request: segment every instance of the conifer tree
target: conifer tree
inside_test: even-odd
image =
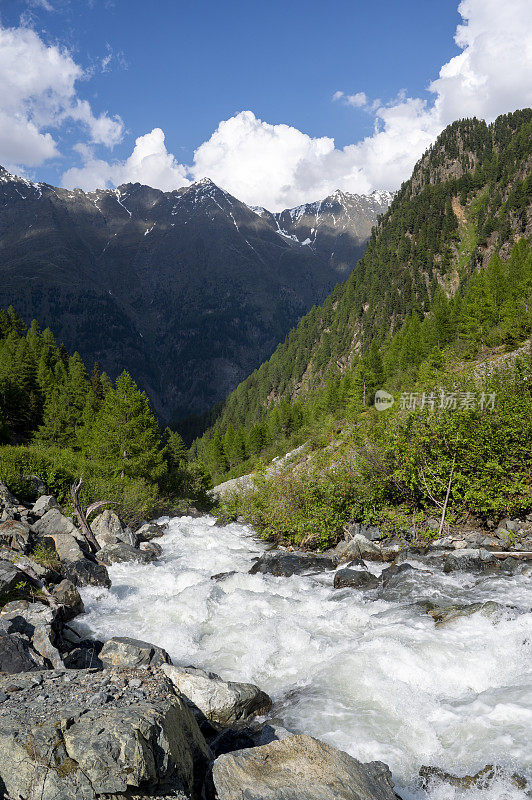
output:
[[[99,461],[110,472],[116,476],[158,480],[164,476],[167,466],[163,456],[163,449],[157,421],[151,409],[146,394],[139,390],[127,372],[123,372],[116,381],[116,386],[108,391],[90,428],[83,437],[83,449],[85,454],[94,461]]]

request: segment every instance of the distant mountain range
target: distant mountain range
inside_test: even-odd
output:
[[[392,195],[385,191],[362,197],[338,191],[324,200],[277,213],[247,206],[207,179],[170,193],[135,183],[90,193],[66,190],[16,177],[0,167],[0,308],[12,304],[26,321],[36,317],[43,326],[49,325],[70,351],[78,350],[87,364],[95,361],[113,377],[126,368],[147,392],[164,421],[203,411],[221,399],[268,356],[302,315],[322,300],[339,281],[345,279],[362,254],[373,225],[390,204]]]

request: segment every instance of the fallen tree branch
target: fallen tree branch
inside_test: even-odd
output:
[[[454,471],[456,458],[456,454],[453,459],[446,495],[444,503],[442,510],[442,514],[439,528],[438,537],[440,537],[442,533],[445,521],[445,517],[449,498],[450,494]]]
[[[100,547],[91,529],[87,519],[86,513],[84,512],[79,499],[79,492],[83,482],[83,475],[81,475],[77,484],[72,484],[71,489],[71,494],[74,512],[78,520],[82,532],[89,546],[95,553],[101,548]],[[96,504],[92,504],[89,509],[94,510]],[[102,503],[106,501],[99,501]]]

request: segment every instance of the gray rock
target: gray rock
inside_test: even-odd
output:
[[[4,484],[0,483],[0,520],[3,521],[13,517],[17,511],[18,505],[18,501]]]
[[[5,546],[20,553],[27,553],[30,547],[30,526],[24,522],[10,519],[0,523],[0,546]]]
[[[295,574],[302,574],[310,572],[318,572],[335,569],[337,565],[336,559],[326,556],[322,556],[305,553],[287,552],[281,551],[266,554],[257,561],[250,570],[250,574],[263,573],[267,573],[277,576],[289,577]]]
[[[67,533],[48,533],[40,540],[43,545],[52,547],[55,551],[60,561],[66,564],[72,562],[78,561],[84,558],[85,554],[80,545],[77,538]]]
[[[100,653],[100,659],[106,666],[125,667],[129,668],[147,666],[158,667],[162,665],[171,663],[169,655],[165,650],[150,643],[126,637],[116,637],[107,641],[104,645]]]
[[[383,587],[388,588],[393,588],[400,584],[404,581],[405,577],[410,576],[414,573],[419,572],[413,566],[407,563],[402,563],[400,564],[394,564],[384,569],[380,576]]]
[[[70,518],[62,514],[60,510],[56,508],[50,508],[33,526],[34,531],[42,537],[60,534],[67,534],[75,538],[81,544],[85,544],[85,540],[82,534]]]
[[[36,517],[41,517],[51,509],[56,509],[60,510],[60,506],[54,495],[42,495],[37,499],[30,512]]]
[[[46,667],[45,660],[31,648],[29,640],[21,634],[17,633],[10,634],[0,628],[0,672],[13,674],[23,672],[27,672],[41,670]],[[0,736],[0,751],[1,749],[1,734]]]
[[[444,572],[448,573],[453,571],[472,570],[479,570],[484,571],[491,568],[496,568],[498,565],[498,559],[486,550],[465,548],[450,553],[446,556],[444,564]]]
[[[55,626],[56,613],[51,607],[38,602],[31,603],[25,600],[21,600],[5,604],[0,613],[0,627],[9,634],[17,633],[27,637],[32,647],[44,660],[44,666],[60,668],[64,665],[55,644]]]
[[[28,582],[28,576],[19,569],[17,568],[16,564],[6,560],[0,560],[0,597],[12,591],[22,582]]]
[[[487,601],[472,604],[441,607],[437,607],[426,611],[434,620],[437,626],[441,626],[461,617],[467,617],[479,612],[484,616],[500,616],[511,611],[511,609],[493,601]]]
[[[39,626],[50,626],[54,623],[56,615],[53,609],[49,606],[39,602],[30,602],[26,600],[18,600],[6,604],[0,611],[0,623],[7,627],[8,632],[15,632],[22,633],[28,636],[32,636],[35,628]]]
[[[153,541],[148,542],[141,542],[139,547],[142,551],[147,552],[152,554],[154,558],[158,558],[162,554],[163,550],[161,546],[157,543]]]
[[[200,713],[200,718],[204,718],[212,723],[223,726],[228,726],[255,716],[265,714],[271,709],[272,703],[270,698],[254,684],[233,682],[226,682],[214,673],[208,673],[200,669],[192,668],[183,668],[165,664],[161,669],[169,677],[173,684]]]
[[[33,496],[38,497],[50,494],[50,490],[46,483],[37,475],[25,475],[24,478],[31,490],[33,494]]]
[[[132,562],[147,563],[153,561],[155,557],[153,553],[141,550],[123,542],[118,542],[115,544],[108,544],[95,555],[99,562],[109,566],[114,563]]]
[[[371,541],[378,541],[387,537],[378,527],[358,522],[353,522],[348,527],[348,536],[353,537],[356,535],[361,535]]]
[[[77,586],[82,587],[90,585],[97,586],[102,586],[108,588],[111,586],[111,581],[106,568],[103,564],[98,564],[87,558],[83,558],[77,561],[68,563],[65,569],[65,577]]]
[[[57,602],[63,607],[63,619],[67,621],[72,619],[78,615],[84,613],[84,605],[78,590],[74,584],[69,579],[65,579],[52,589],[52,593]]]
[[[54,644],[55,637],[50,627],[42,625],[35,627],[31,642],[33,649],[42,656],[49,665],[56,669],[60,669],[64,667],[63,662],[59,652]]]
[[[373,560],[378,561],[382,560],[381,548],[379,544],[372,542],[364,536],[360,534],[355,534],[350,540],[340,543],[335,550],[340,563],[346,562],[356,558],[360,558],[366,560]]]
[[[334,578],[334,588],[341,588],[348,587],[362,589],[369,589],[376,588],[379,584],[379,579],[367,570],[358,570],[345,568],[337,571]]]
[[[92,800],[103,795],[161,795],[183,792],[189,797],[198,800],[210,757],[210,751],[190,711],[164,676],[147,674],[141,677],[145,697],[141,703],[127,686],[128,678],[136,674],[129,671],[108,674],[81,669],[63,680],[60,672],[52,671],[35,675],[32,683],[22,675],[16,692],[9,693],[14,680],[0,675],[0,691],[5,689],[9,699],[0,705],[0,784],[8,796],[44,800]]]
[[[396,800],[390,770],[381,762],[361,763],[346,753],[308,736],[291,736],[264,746],[221,755],[215,761],[213,767],[213,778],[219,800],[303,800]]]
[[[95,518],[91,524],[92,531],[101,548],[123,542],[132,546],[136,546],[138,541],[136,535],[132,533],[130,529],[124,526],[115,512],[109,509],[106,509]]]
[[[135,532],[139,542],[145,542],[150,541],[155,538],[158,538],[164,535],[166,525],[160,525],[156,523],[147,523],[143,525]]]

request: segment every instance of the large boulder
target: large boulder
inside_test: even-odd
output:
[[[0,675],[0,689],[7,697],[0,705],[0,786],[9,797],[50,800],[94,800],[102,795],[179,795],[181,791],[194,800],[198,800],[210,757],[210,751],[191,712],[164,676],[145,671],[96,672],[92,670],[80,670],[66,674],[54,671],[10,677]]]
[[[241,750],[219,756],[213,764],[213,778],[219,800],[297,800],[392,800],[396,800],[390,770],[381,762],[361,763],[346,753],[308,736],[299,735],[288,737],[264,746]]]
[[[67,534],[77,539],[80,544],[85,544],[85,540],[83,535],[80,530],[76,527],[72,519],[66,516],[57,508],[53,507],[44,514],[38,521],[33,524],[33,530],[41,537],[45,537],[60,534]]]
[[[146,564],[154,560],[155,556],[152,552],[141,550],[123,542],[107,545],[95,554],[99,562],[108,566],[114,563],[135,562]]]
[[[76,561],[70,562],[66,565],[65,572],[65,577],[69,579],[73,584],[79,587],[90,586],[102,586],[108,588],[112,585],[107,569],[103,564],[99,564],[87,558],[82,558]]]
[[[334,579],[334,588],[342,588],[347,587],[361,589],[371,589],[376,588],[379,584],[379,579],[367,570],[358,570],[346,568],[336,571]]]
[[[463,548],[448,554],[445,559],[444,566],[444,572],[448,573],[455,571],[484,571],[495,568],[499,565],[499,560],[488,551],[483,549],[475,549]]]
[[[68,533],[48,533],[40,541],[45,547],[52,547],[60,561],[65,564],[77,561],[84,558],[85,554],[76,538]]]
[[[100,659],[106,666],[134,668],[148,666],[157,667],[171,663],[169,655],[164,649],[147,642],[127,637],[114,637],[105,643],[100,653]]]
[[[267,573],[277,576],[289,577],[295,574],[301,574],[335,569],[337,565],[336,559],[330,557],[303,553],[280,551],[263,555],[250,569],[250,574],[263,573]]]
[[[31,540],[30,526],[24,522],[13,519],[10,519],[0,523],[0,546],[5,546],[20,553],[26,553],[30,548],[30,538]]]
[[[137,537],[132,533],[130,529],[124,526],[116,513],[109,509],[104,509],[91,523],[91,529],[100,547],[104,548],[108,545],[113,545],[119,542],[124,542],[132,546],[136,546],[137,542]]]
[[[397,556],[401,550],[401,545],[394,543],[383,543],[372,541],[359,533],[347,541],[342,542],[336,547],[334,552],[337,556],[340,563],[344,563],[356,558],[373,561],[393,561]]]
[[[60,510],[60,506],[54,495],[41,495],[34,504],[31,510],[32,516],[40,518],[49,511],[53,509]]]
[[[206,719],[215,725],[228,726],[268,712],[271,708],[272,702],[268,695],[262,691],[254,684],[225,681],[214,673],[209,673],[197,668],[182,668],[166,664],[162,666],[162,670],[170,679],[175,686],[199,713],[200,719]]]

